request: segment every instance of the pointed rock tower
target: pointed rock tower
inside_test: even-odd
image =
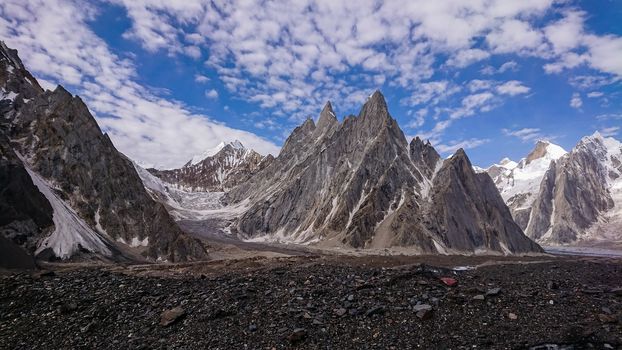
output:
[[[248,202],[249,206],[235,224],[234,231],[246,238],[263,236],[267,239],[295,242],[317,242],[321,245],[366,248],[408,247],[413,250],[428,253],[438,253],[492,251],[508,253],[540,251],[539,247],[526,237],[514,222],[488,175],[478,175],[474,173],[466,156],[462,151],[444,163],[431,145],[417,138],[409,144],[397,123],[390,115],[383,95],[378,90],[367,99],[357,117],[347,117],[342,123],[338,122],[330,103],[325,104],[316,126],[310,118],[295,130],[286,141],[280,154],[263,169],[226,194],[225,202],[231,203]]]

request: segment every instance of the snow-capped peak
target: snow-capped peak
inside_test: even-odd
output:
[[[240,141],[236,139],[232,142],[227,143],[221,142],[215,147],[206,150],[200,154],[193,156],[190,161],[190,165],[195,165],[199,163],[207,158],[215,155],[224,148],[228,145],[235,149],[240,150],[246,149]]]
[[[499,162],[499,166],[509,170],[516,168],[516,166],[519,164],[506,157]]]
[[[525,166],[534,161],[541,159],[543,159],[543,163],[549,164],[551,160],[556,160],[560,158],[568,152],[562,148],[562,147],[545,140],[539,140],[536,144],[534,148],[525,159],[524,163],[524,167]]]
[[[237,139],[229,144],[236,149],[244,149],[244,147],[242,143],[238,140]]]

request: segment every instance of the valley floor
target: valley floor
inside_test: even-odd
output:
[[[14,273],[0,276],[0,348],[13,349],[71,348],[158,349],[274,349],[290,348],[319,349],[369,349],[444,348],[545,349],[622,348],[622,260],[613,258],[545,257],[513,258],[496,257],[410,256],[310,256],[260,257],[169,265],[105,266],[65,265],[53,266],[54,272]],[[448,287],[440,277],[453,277],[458,284]],[[179,311],[163,315],[163,311],[175,308]]]

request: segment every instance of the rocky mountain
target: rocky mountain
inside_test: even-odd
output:
[[[263,166],[264,157],[255,151],[244,147],[239,140],[229,143],[221,143],[216,148],[210,149],[199,155],[194,157],[186,164],[182,168],[169,170],[148,169],[149,172],[168,183],[186,191],[203,192],[223,192],[235,186],[245,180],[253,173]],[[270,161],[271,157],[265,160]]]
[[[593,243],[600,241],[611,242],[622,242],[622,143],[612,138],[604,138],[598,133],[584,138],[565,156],[551,164],[540,186],[538,196],[533,205],[532,213],[526,231],[533,238],[548,244]]]
[[[29,254],[44,258],[74,258],[78,256],[91,258],[116,259],[134,258],[139,254],[149,259],[175,261],[206,257],[206,251],[200,242],[185,235],[171,218],[164,207],[152,199],[146,191],[130,160],[116,150],[108,136],[102,133],[87,107],[80,98],[72,95],[60,86],[53,91],[44,91],[25,68],[15,51],[0,43],[0,149],[2,157],[0,161],[0,209],[0,233],[15,245]]]
[[[515,220],[520,227],[524,230],[526,229],[532,205],[539,191],[540,184],[551,162],[558,159],[567,153],[563,148],[548,141],[538,141],[533,149],[525,158],[521,159],[518,163],[506,158],[484,170],[490,175],[498,189],[502,197],[510,209]]]
[[[537,170],[530,173],[533,177],[528,186],[503,187],[508,185],[502,181],[496,183],[502,194],[507,193],[504,197],[516,220],[524,229],[527,235],[546,245],[571,244],[595,244],[601,242],[622,242],[622,143],[612,138],[608,138],[596,133],[582,139],[571,151],[558,157],[562,153],[559,148],[553,156],[547,156],[539,143],[536,148],[526,159],[531,159],[539,162]],[[487,172],[495,171],[491,166]]]
[[[389,114],[384,97],[377,90],[365,103],[358,116],[348,116],[340,123],[337,119],[330,103],[325,104],[316,125],[311,118],[295,129],[285,143],[278,157],[225,194],[224,202],[242,212],[233,224],[232,231],[247,239],[298,242],[315,242],[319,245],[364,248],[408,247],[412,251],[428,253],[477,252],[523,253],[541,251],[540,247],[524,235],[520,227],[516,225],[490,177],[486,174],[478,174],[474,171],[466,154],[461,150],[444,162],[431,145],[416,138],[409,144],[397,123]]]

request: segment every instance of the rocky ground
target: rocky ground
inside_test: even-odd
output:
[[[586,258],[543,258],[515,259],[451,257],[311,257],[260,258],[167,266],[100,267],[87,266],[54,268],[54,272],[12,273],[0,276],[0,349],[126,348],[137,349],[280,349],[284,348],[329,349],[487,348],[502,349],[622,349],[622,260]],[[472,270],[456,271],[446,268],[458,265],[478,266]]]

